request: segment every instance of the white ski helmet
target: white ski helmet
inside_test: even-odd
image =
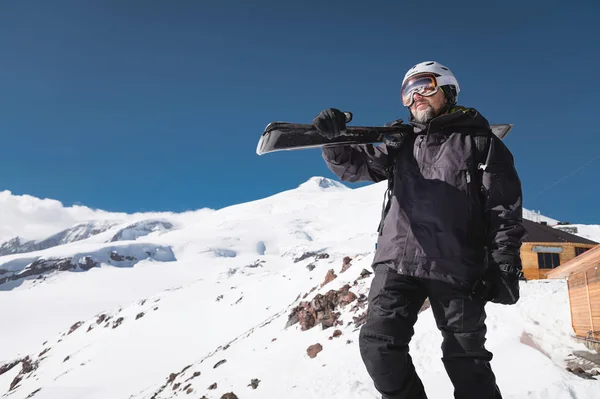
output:
[[[426,73],[431,73],[435,75],[446,97],[451,105],[456,104],[458,93],[461,91],[457,80],[449,68],[435,61],[426,61],[415,65],[407,71],[402,82],[403,86],[408,79],[416,75]],[[444,89],[447,86],[449,90]]]

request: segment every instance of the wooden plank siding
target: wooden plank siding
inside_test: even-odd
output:
[[[587,251],[568,262],[553,270],[549,273],[548,278],[567,278],[571,315],[572,326],[576,336],[584,340],[588,347],[595,347],[600,340],[600,245],[596,245],[593,249]]]
[[[577,336],[584,338],[591,338],[596,340],[600,340],[600,268],[596,268],[574,273],[568,279],[568,284],[569,298],[571,310],[572,326]]]
[[[591,329],[593,332],[591,338],[600,341],[600,267],[595,267],[594,269],[590,269],[586,271],[587,282],[588,286],[588,300],[591,322]]]
[[[562,252],[559,255],[561,265],[570,261],[576,257],[576,247],[589,249],[594,247],[595,244],[566,243],[530,242],[526,242],[522,244],[520,254],[523,267],[523,272],[527,280],[538,279],[546,279],[549,272],[550,272],[554,269],[539,269],[538,262],[538,252],[533,252],[533,248],[537,246],[554,247],[558,247],[562,248]]]

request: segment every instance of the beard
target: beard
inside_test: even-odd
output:
[[[437,113],[432,106],[433,105],[428,104],[427,108],[419,110],[415,110],[413,114],[415,120],[420,123],[426,123],[430,122],[433,118],[437,116]]]

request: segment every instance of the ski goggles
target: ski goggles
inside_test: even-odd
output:
[[[424,73],[422,74],[418,74],[405,81],[401,89],[401,95],[403,106],[410,107],[414,102],[414,94],[417,93],[425,97],[435,95],[441,86],[452,83],[443,76],[435,76],[435,74],[429,73]]]

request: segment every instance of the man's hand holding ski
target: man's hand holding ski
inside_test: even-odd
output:
[[[346,124],[352,120],[352,114],[348,112],[343,112],[334,108],[330,108],[320,112],[313,120],[312,124],[321,135],[329,139],[333,139],[345,133],[346,131]]]

